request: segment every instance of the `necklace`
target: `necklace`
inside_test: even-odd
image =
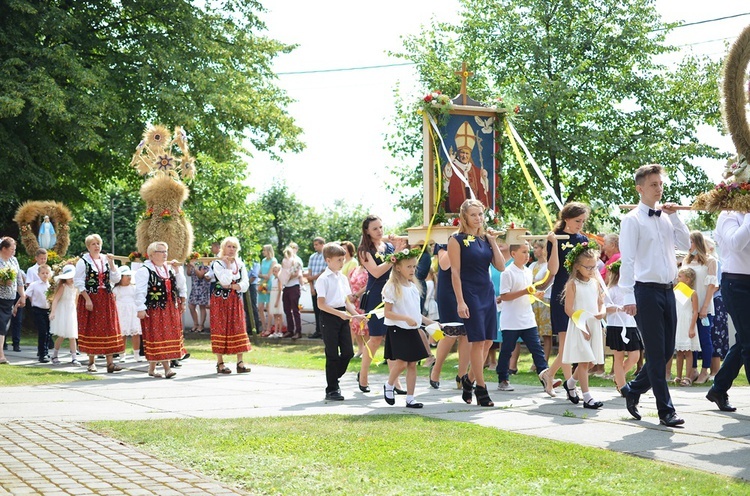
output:
[[[168,267],[163,266],[161,267],[154,265],[155,270],[158,277],[163,280],[166,288],[167,296],[167,300],[171,299],[171,279],[169,275],[169,271]],[[164,275],[161,274],[159,270],[163,268],[164,270]]]
[[[91,257],[97,270],[98,288],[104,288],[105,266],[105,262],[100,257],[96,259]]]

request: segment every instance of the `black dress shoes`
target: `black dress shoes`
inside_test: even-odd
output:
[[[395,397],[393,397],[393,390],[391,393],[392,397],[390,398],[388,397],[387,392],[386,386],[384,384],[383,388],[384,394],[384,399],[388,405],[394,405],[395,403]]]
[[[341,394],[340,390],[334,390],[336,391],[327,392],[325,397],[326,401],[342,401],[346,398]]]
[[[409,408],[414,408],[416,409],[423,408],[423,404],[418,402],[412,402],[410,403],[406,403],[406,407]]]
[[[641,416],[639,412],[637,407],[639,402],[639,396],[631,392],[629,386],[625,385],[621,390],[621,394],[625,394],[626,403],[626,407],[631,416],[637,420],[641,420]]]
[[[734,407],[729,403],[727,394],[718,392],[712,387],[708,392],[706,396],[707,399],[715,403],[721,411],[730,412],[736,411],[736,407]]]
[[[684,424],[685,421],[674,412],[669,414],[665,418],[660,418],[660,424],[664,425],[668,427],[675,427]]]
[[[408,391],[394,387],[394,392],[399,395],[406,395]]]

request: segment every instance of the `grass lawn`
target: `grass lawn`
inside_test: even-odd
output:
[[[97,380],[97,378],[87,373],[75,373],[60,371],[39,367],[23,367],[8,365],[0,365],[0,387],[15,386],[38,385],[66,383],[82,380]]]
[[[88,423],[88,427],[256,494],[551,494],[640,494],[747,494],[750,486],[740,481],[613,452],[513,433],[467,423],[439,420],[413,415],[378,415],[356,416],[323,415],[319,416],[213,420],[185,419]]]

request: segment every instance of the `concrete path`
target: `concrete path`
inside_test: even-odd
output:
[[[549,398],[539,387],[517,386],[514,392],[489,391],[497,406],[488,409],[463,403],[453,381],[444,382],[440,390],[432,390],[421,377],[415,395],[426,407],[420,410],[405,409],[403,397],[397,397],[396,406],[387,406],[382,398],[382,377],[371,376],[372,393],[364,394],[357,390],[355,374],[347,374],[341,383],[345,402],[324,402],[324,372],[253,366],[252,374],[217,376],[212,361],[187,360],[173,380],[148,378],[145,363],[127,362],[125,371],[118,374],[97,373],[105,380],[44,386],[0,388],[0,438],[6,440],[0,446],[0,486],[5,487],[18,466],[8,464],[20,458],[37,486],[25,482],[32,492],[46,494],[53,469],[61,459],[87,452],[109,459],[110,475],[104,474],[100,481],[112,487],[91,488],[89,471],[83,468],[74,482],[94,494],[145,494],[135,478],[122,479],[123,470],[111,467],[122,457],[123,464],[137,464],[143,473],[165,472],[170,480],[150,479],[161,486],[144,488],[154,494],[189,493],[176,487],[202,488],[201,484],[215,484],[215,492],[202,489],[209,494],[233,494],[233,490],[159,461],[132,448],[87,432],[76,424],[84,421],[178,418],[223,418],[321,414],[328,413],[360,415],[391,413],[419,414],[442,419],[477,423],[484,426],[622,452],[750,481],[750,387],[730,390],[731,401],[739,411],[725,414],[705,399],[706,387],[672,388],[676,411],[687,420],[684,428],[672,429],[659,426],[653,398],[645,394],[641,399],[642,422],[631,419],[614,388],[593,388],[594,396],[606,404],[601,410],[586,410],[567,401],[561,389],[557,398]],[[91,443],[87,449],[70,451],[72,438]],[[15,364],[35,362],[11,352],[7,355]],[[68,364],[58,368],[79,371]],[[54,439],[54,451],[45,439]]]

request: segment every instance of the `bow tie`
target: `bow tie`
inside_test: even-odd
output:
[[[648,216],[650,217],[655,215],[658,217],[660,217],[662,212],[661,208],[656,210],[649,208],[648,212]]]

